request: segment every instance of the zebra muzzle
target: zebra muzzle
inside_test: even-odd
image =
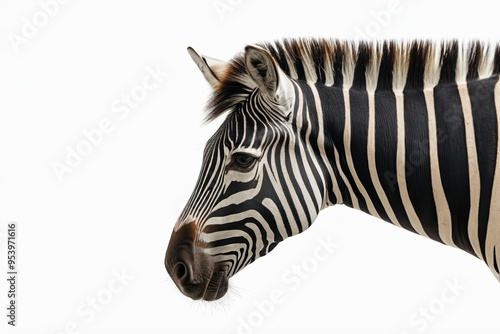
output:
[[[210,255],[205,253],[202,248],[195,245],[196,227],[195,223],[190,223],[184,225],[177,230],[173,231],[167,250],[165,258],[165,268],[176,285],[183,294],[195,300],[201,299],[209,301],[218,299],[225,295],[228,288],[227,265],[220,265],[213,262]]]

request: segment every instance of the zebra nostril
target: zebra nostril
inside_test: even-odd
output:
[[[178,280],[182,280],[186,275],[187,274],[187,270],[186,266],[183,262],[179,262],[175,265],[174,272],[175,278]]]

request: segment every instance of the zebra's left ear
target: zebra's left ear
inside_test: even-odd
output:
[[[210,85],[214,88],[218,85],[222,76],[225,71],[227,66],[226,62],[215,59],[198,54],[192,47],[188,47],[188,52],[191,57],[198,67]]]
[[[268,51],[258,46],[247,46],[245,49],[245,62],[248,73],[255,82],[261,91],[270,98],[272,102],[282,107],[280,109],[287,113],[283,116],[287,117],[291,111],[291,107],[293,103],[294,91],[291,81],[278,65],[276,61]]]

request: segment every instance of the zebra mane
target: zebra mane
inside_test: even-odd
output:
[[[422,40],[400,41],[385,41],[361,42],[333,39],[285,39],[271,43],[262,43],[256,44],[269,51],[283,71],[293,79],[343,88],[372,91],[379,90],[390,90],[399,91],[432,87],[438,84],[457,83],[486,78],[500,73],[500,44],[493,44],[476,41],[462,42],[457,40],[439,41]],[[207,106],[207,121],[213,120],[227,111],[235,110],[239,104],[243,103],[256,86],[246,71],[244,53],[239,53],[229,63]]]

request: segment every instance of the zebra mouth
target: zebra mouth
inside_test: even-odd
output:
[[[228,289],[228,279],[226,275],[226,270],[218,270],[212,272],[210,279],[209,279],[202,297],[203,300],[208,301],[213,301],[219,299],[225,295]]]

